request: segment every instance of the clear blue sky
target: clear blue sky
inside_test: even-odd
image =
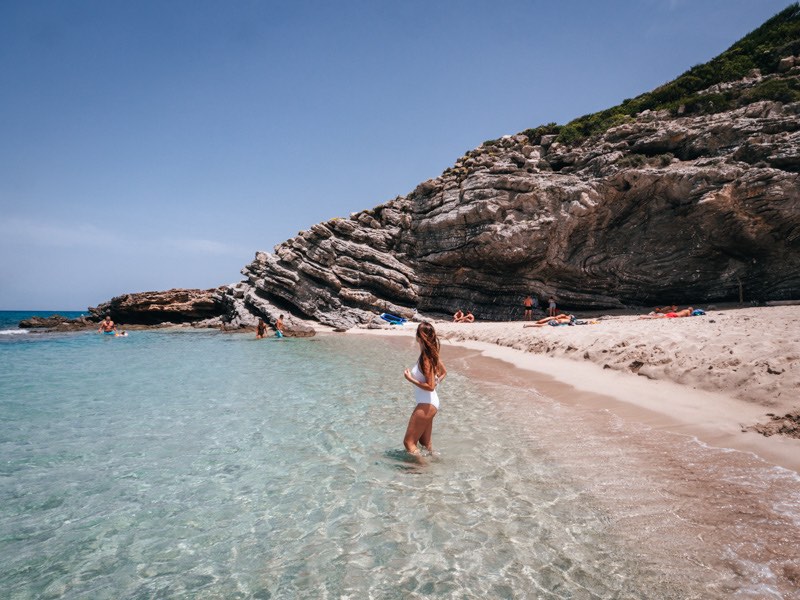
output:
[[[48,1],[6,0],[0,3],[0,309],[84,309],[122,293],[179,287],[211,287],[240,280],[239,270],[260,250],[267,250],[315,223],[380,204],[441,173],[461,155],[484,141],[551,121],[562,123],[648,90],[709,59],[791,3],[787,0],[592,0],[561,2],[526,0],[202,1]]]

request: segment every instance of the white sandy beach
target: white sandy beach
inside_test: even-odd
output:
[[[800,408],[800,306],[778,306],[709,311],[705,316],[677,319],[641,319],[631,315],[602,317],[594,325],[527,328],[520,322],[458,324],[439,322],[436,327],[442,339],[470,350],[480,361],[471,363],[474,376],[500,381],[511,374],[495,360],[528,372],[531,384],[563,403],[577,402],[606,409],[649,426],[692,435],[711,445],[752,452],[770,462],[800,472],[800,440],[781,435],[766,436],[743,428],[769,420],[767,413],[782,414]],[[386,335],[414,335],[415,323],[387,330],[356,330]]]

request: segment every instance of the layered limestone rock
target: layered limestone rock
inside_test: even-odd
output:
[[[227,330],[244,329],[253,329],[257,327],[259,318],[263,320],[274,329],[278,319],[283,315],[284,333],[285,337],[312,337],[317,333],[313,326],[314,322],[294,316],[262,297],[258,291],[243,283],[233,285],[220,288],[215,297],[225,308],[225,313],[222,317],[220,324],[223,329]]]
[[[217,324],[214,320],[226,314],[225,306],[217,299],[222,288],[205,290],[195,289],[173,289],[166,291],[145,292],[121,295],[95,307],[90,307],[89,310],[95,318],[101,319],[108,314],[116,322],[132,325],[151,325],[191,323],[212,320],[209,324]]]
[[[469,152],[443,174],[418,186],[413,192],[370,210],[320,223],[277,246],[272,254],[261,252],[243,270],[242,294],[293,309],[298,314],[339,328],[368,323],[381,311],[412,318],[415,312],[452,314],[457,308],[472,309],[479,318],[504,320],[520,316],[525,295],[555,296],[560,306],[568,309],[609,308],[636,305],[701,303],[744,299],[750,301],[783,300],[800,296],[800,105],[763,100],[732,111],[708,115],[671,117],[669,113],[645,111],[632,120],[573,146],[558,144],[553,136],[510,135]],[[763,79],[758,76],[728,85],[752,86]],[[794,68],[785,77],[798,79],[800,68]]]

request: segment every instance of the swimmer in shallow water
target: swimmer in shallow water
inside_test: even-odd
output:
[[[282,313],[277,320],[275,324],[276,333],[275,334],[276,337],[280,338],[284,337],[284,325],[283,320],[284,316]]]
[[[116,327],[114,323],[111,319],[110,315],[107,314],[104,319],[100,324],[98,329],[98,333],[111,334],[115,334],[116,330]]]
[[[266,335],[266,324],[262,318],[259,318],[257,326],[256,339],[263,339]]]
[[[439,402],[436,387],[446,377],[447,371],[440,359],[440,343],[432,324],[424,322],[417,327],[416,338],[420,348],[420,355],[415,365],[410,369],[405,369],[404,374],[405,379],[414,385],[416,404],[409,421],[403,442],[405,449],[411,454],[419,454],[418,443],[432,452],[432,422],[438,412]]]

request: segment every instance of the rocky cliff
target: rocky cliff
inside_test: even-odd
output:
[[[242,293],[252,308],[262,301],[285,306],[322,323],[346,327],[372,320],[375,312],[414,313],[453,313],[458,307],[472,309],[480,318],[505,320],[520,315],[524,295],[555,296],[561,306],[574,309],[669,303],[699,303],[733,300],[776,300],[800,297],[800,103],[763,100],[720,112],[681,115],[666,111],[644,111],[618,125],[576,143],[560,143],[558,136],[529,132],[486,143],[466,154],[440,176],[425,182],[408,194],[366,211],[320,223],[277,246],[272,253],[259,252],[245,269]],[[780,73],[763,76],[756,72],[726,86],[746,91],[776,79],[800,87],[800,58],[790,58]],[[718,94],[720,85],[699,94]]]
[[[482,320],[519,318],[526,294],[556,298],[561,308],[574,310],[660,304],[701,304],[724,301],[776,301],[800,298],[800,4],[793,4],[711,61],[694,67],[673,81],[609,109],[576,119],[564,126],[548,125],[488,142],[467,153],[441,175],[378,207],[318,224],[275,247],[273,253],[260,252],[242,271],[245,281],[211,292],[198,303],[171,302],[184,308],[169,312],[159,300],[130,312],[126,298],[114,298],[106,309],[129,322],[166,320],[220,322],[227,327],[250,327],[259,317],[272,322],[284,311],[302,328],[305,319],[337,327],[374,324],[380,311],[411,317],[417,312],[452,314],[457,308],[470,309]]]

